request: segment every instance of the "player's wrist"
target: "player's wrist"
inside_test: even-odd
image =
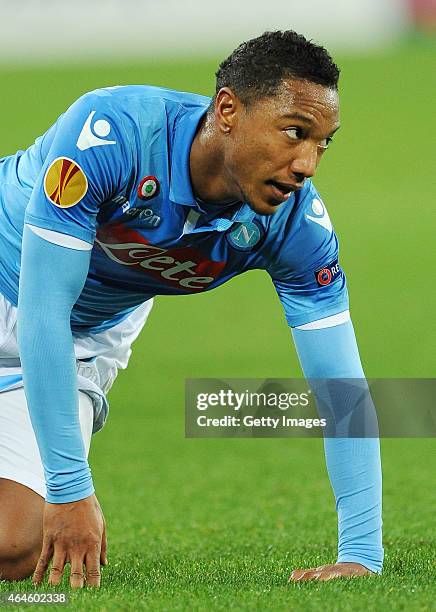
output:
[[[338,564],[346,563],[357,564],[362,566],[370,572],[376,574],[381,574],[383,566],[383,550],[382,547],[379,551],[375,551],[374,558],[370,559],[357,554],[353,554],[343,555],[339,556],[336,562]]]
[[[54,504],[63,504],[82,500],[93,495],[95,491],[90,471],[88,468],[88,475],[79,482],[67,484],[59,486],[60,485],[54,487],[47,483],[47,489],[46,502]]]

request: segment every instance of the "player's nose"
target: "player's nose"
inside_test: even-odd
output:
[[[298,182],[302,182],[304,179],[312,177],[315,173],[318,163],[318,148],[315,144],[305,141],[307,142],[302,142],[290,164],[289,170],[297,177]]]

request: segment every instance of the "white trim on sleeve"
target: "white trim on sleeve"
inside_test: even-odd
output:
[[[345,323],[350,320],[350,314],[349,310],[347,310],[337,314],[324,318],[305,324],[296,327],[296,329],[305,330],[311,330],[322,329],[331,327],[339,325]]]
[[[84,251],[92,250],[93,245],[81,239],[59,232],[38,227],[30,224],[26,224],[35,234],[51,243],[68,248]]]

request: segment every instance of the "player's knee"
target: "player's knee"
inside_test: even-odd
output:
[[[31,575],[36,566],[42,546],[42,529],[44,500],[32,490],[14,481],[0,478],[0,579],[9,580],[21,580]]]
[[[31,575],[35,569],[39,556],[40,551],[38,546],[21,543],[19,537],[16,541],[12,537],[7,539],[0,538],[0,579],[11,581],[21,580]]]

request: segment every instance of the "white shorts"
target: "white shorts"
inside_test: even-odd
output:
[[[31,424],[24,392],[16,329],[17,309],[0,293],[0,477],[21,483],[45,498],[46,492],[44,473],[39,451]],[[77,363],[77,375],[79,394],[80,422],[85,449],[88,455],[91,439],[91,435],[103,427],[108,413],[106,394],[115,380],[119,369],[126,368],[131,354],[131,345],[139,334],[146,321],[154,300],[150,299],[138,307],[123,320],[113,327],[102,332],[75,334],[74,345]]]
[[[94,433],[100,430],[104,425],[108,412],[108,406],[106,395],[113,383],[119,370],[127,367],[131,352],[131,345],[136,339],[144,325],[152,308],[153,300],[149,299],[135,309],[124,319],[111,328],[101,332],[75,334],[73,338],[77,365],[78,389],[88,394],[93,401],[94,415]],[[0,392],[23,386],[21,368],[17,338],[17,309],[0,293]]]
[[[43,467],[34,432],[31,424],[23,387],[13,390],[0,393],[0,477],[17,482],[31,489],[45,499],[46,489]],[[93,426],[93,404],[91,398],[85,392],[79,392],[79,415],[82,435],[87,456],[89,452]]]

